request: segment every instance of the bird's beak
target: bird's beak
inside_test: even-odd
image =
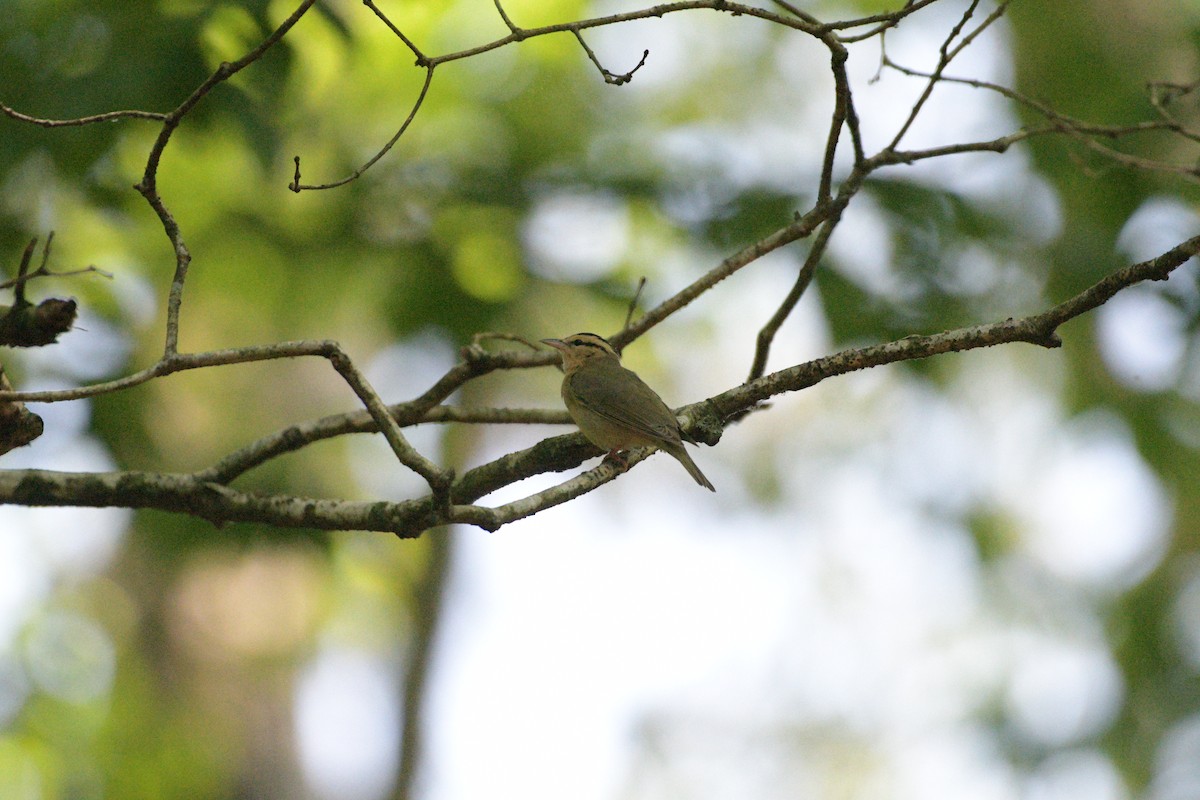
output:
[[[559,351],[565,351],[568,349],[568,345],[562,340],[553,338],[539,340],[543,343]]]

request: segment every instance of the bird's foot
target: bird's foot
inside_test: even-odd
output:
[[[605,461],[608,461],[614,464],[620,471],[624,472],[629,469],[629,465],[623,453],[617,450],[610,450],[605,457]]]

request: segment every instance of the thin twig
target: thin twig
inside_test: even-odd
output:
[[[820,203],[806,214],[798,216],[794,221],[726,258],[718,265],[689,285],[647,312],[639,319],[612,337],[609,342],[619,350],[674,313],[685,307],[720,282],[769,253],[809,235],[828,218],[841,212],[850,199],[859,190],[868,170],[856,168],[842,185],[837,195],[829,203]]]
[[[952,44],[968,23],[979,3],[979,0],[971,0],[970,4],[945,38],[939,50],[939,59],[922,92],[892,140],[886,149],[895,149],[910,129],[931,96],[943,72],[957,54],[961,52],[961,48],[950,49]],[[997,10],[1002,10],[1006,4],[1001,2]]]
[[[38,239],[35,236],[27,245],[23,252],[19,266],[15,283],[16,287],[14,291],[14,308],[28,304],[25,295],[25,283],[28,279],[28,270],[31,260],[33,252],[36,247]]]
[[[579,30],[571,30],[575,37],[584,50],[589,59],[601,74],[606,83],[613,85],[623,85],[629,82],[637,71],[645,64],[649,54],[649,49],[644,50],[641,58],[634,68],[624,74],[614,74],[602,65],[594,52],[584,39]]]
[[[112,274],[93,265],[71,270],[55,271],[48,268],[49,246],[54,234],[52,230],[48,236],[43,252],[42,262],[38,269],[28,272],[28,260],[37,242],[35,237],[27,247],[16,277],[9,280],[0,282],[0,291],[15,287],[14,296],[18,305],[24,301],[24,285],[36,278],[43,277],[68,277],[90,273],[95,273],[109,279],[113,278]]]
[[[761,328],[757,336],[755,353],[747,380],[755,380],[764,373],[772,344],[777,333],[796,306],[810,284],[840,217],[831,217],[822,224],[814,238],[812,246],[797,275],[796,280],[789,292],[767,323]]]
[[[364,5],[371,9],[375,14],[414,54],[416,58],[416,65],[420,67],[424,67],[428,66],[429,60],[427,56],[395,25],[391,21],[375,4],[372,0],[363,0]]]
[[[310,422],[289,426],[266,436],[229,454],[213,465],[194,474],[198,480],[226,484],[261,465],[288,453],[296,452],[312,444],[350,434],[374,434],[380,429],[367,410],[361,410],[333,415]],[[491,408],[465,408],[438,404],[418,415],[409,403],[388,406],[389,415],[402,427],[425,423],[493,424],[569,424],[571,420],[566,410]]]
[[[801,10],[786,0],[773,0],[774,3],[799,18],[814,25],[821,25],[820,20],[808,13]]]
[[[909,152],[897,151],[893,160],[906,163],[923,158],[938,157],[942,155],[988,149],[1000,151],[1018,140],[1048,134],[1064,134],[1072,136],[1091,149],[1106,157],[1133,168],[1172,173],[1194,181],[1200,178],[1200,166],[1174,164],[1127,154],[1096,141],[1092,137],[1117,139],[1148,132],[1170,132],[1194,141],[1200,141],[1200,134],[1188,130],[1174,119],[1147,120],[1129,124],[1101,125],[1087,122],[1055,110],[1045,103],[1008,87],[979,79],[941,75],[940,82],[958,84],[995,92],[1040,114],[1051,122],[1047,127],[1025,129],[1020,132],[985,143],[965,143]],[[915,77],[930,78],[931,74],[905,67],[889,61],[888,66],[903,74]]]
[[[168,116],[162,113],[134,110],[124,110],[107,112],[99,114],[69,119],[50,119],[40,118],[21,113],[0,102],[0,111],[12,119],[48,128],[82,126],[100,122],[109,122],[124,119],[139,119],[163,122]]]
[[[500,0],[494,0],[494,4],[503,21],[512,34],[520,36],[523,32],[522,29],[515,25],[506,12],[501,3]]]
[[[401,463],[417,472],[434,486],[447,487],[451,474],[429,462],[407,442],[385,404],[337,343],[327,340],[303,340],[282,343],[192,354],[178,354],[161,360],[149,368],[118,380],[73,389],[36,392],[0,392],[0,401],[53,402],[86,398],[129,388],[155,378],[187,370],[288,358],[317,356],[328,360],[360,399]]]
[[[388,142],[366,162],[346,177],[329,183],[314,185],[299,183],[299,156],[296,156],[296,167],[295,180],[288,186],[292,191],[298,193],[305,190],[324,190],[342,186],[357,179],[388,153],[405,132],[411,124],[425,100],[433,77],[434,66],[431,62],[425,67],[426,71],[425,80],[414,104],[400,127]]]
[[[191,260],[191,256],[177,222],[158,192],[157,174],[162,155],[175,130],[186,115],[218,85],[259,59],[286,34],[312,5],[316,0],[302,0],[298,7],[270,34],[255,48],[237,61],[223,63],[175,109],[164,117],[162,127],[149,153],[142,178],[135,187],[143,196],[159,218],[176,256],[176,266],[168,296],[166,331],[163,351],[165,359],[177,354],[183,290]]]
[[[356,180],[389,152],[411,123],[422,106],[435,68],[441,64],[473,57],[527,39],[559,33],[572,32],[580,42],[607,82],[616,85],[626,84],[648,59],[648,50],[633,69],[622,75],[613,74],[604,68],[583,40],[580,32],[587,29],[618,24],[634,20],[661,17],[669,13],[698,9],[707,9],[759,18],[833,41],[832,34],[824,27],[798,17],[781,15],[759,8],[725,0],[687,0],[659,5],[643,10],[533,28],[520,28],[513,23],[498,1],[497,7],[510,30],[509,35],[471,48],[434,57],[425,56],[370,0],[363,1],[417,56],[417,65],[427,70],[425,82],[415,104],[397,133],[365,163],[342,179],[324,184],[300,184],[298,174],[288,186],[294,192],[335,188]]]
[[[818,203],[828,203],[832,193],[833,170],[842,128],[847,124],[849,118],[853,118],[851,129],[853,136],[853,145],[856,165],[862,162],[864,154],[852,103],[852,97],[845,66],[848,55],[844,47],[834,40],[830,39],[825,42],[831,51],[832,69],[835,81],[835,107],[831,119],[818,189]]]
[[[896,12],[889,12],[842,22],[833,23],[825,27],[834,30],[843,30],[868,25],[876,26],[864,32],[853,35],[839,36],[839,40],[844,44],[850,44],[862,41],[884,33],[889,29],[895,27],[904,19],[919,10],[939,0],[918,0],[917,2],[907,3],[904,8]]]
[[[631,325],[635,313],[647,281],[646,277],[642,276],[639,280],[634,294],[629,303],[623,329],[628,329]]]
[[[760,8],[726,0],[681,0],[677,2],[664,3],[644,9],[575,21],[521,29],[519,34],[511,33],[507,36],[466,49],[430,58],[428,63],[433,66],[473,57],[521,41],[542,36],[608,26],[636,20],[660,18],[668,14],[701,9],[712,10],[737,16],[754,17],[816,36],[824,34],[832,29],[828,26],[817,25],[796,17],[782,15]]]

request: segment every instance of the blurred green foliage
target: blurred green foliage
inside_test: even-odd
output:
[[[695,252],[726,254],[775,229],[811,199],[812,187],[728,181],[697,158],[690,171],[658,160],[643,139],[671,127],[738,118],[741,84],[785,69],[774,57],[782,39],[756,21],[719,18],[743,51],[700,54],[689,78],[636,96],[605,85],[570,35],[540,38],[437,69],[426,104],[410,130],[375,169],[341,189],[293,194],[286,190],[297,154],[307,183],[337,180],[363,164],[400,126],[424,80],[411,54],[359,2],[317,3],[280,47],[201,103],[174,136],[159,173],[162,194],[181,224],[194,259],[183,311],[182,348],[213,349],[298,338],[334,338],[363,356],[420,333],[459,346],[478,330],[564,333],[578,317],[619,323],[636,277],[657,267],[636,251],[615,254],[609,275],[556,282],[533,268],[523,226],[539,201],[560,190],[619,198],[642,247],[654,255],[686,240]],[[109,698],[78,705],[36,693],[0,738],[0,797],[106,796],[122,798],[235,797],[247,768],[240,738],[204,675],[178,675],[165,630],[171,614],[158,595],[209,550],[320,545],[320,556],[365,606],[414,583],[421,569],[356,538],[341,551],[325,537],[234,526],[219,530],[187,516],[137,514],[118,572],[143,620],[119,643],[120,667]],[[862,343],[995,319],[1006,286],[965,289],[956,270],[971,247],[1020,263],[1047,303],[1060,301],[1127,260],[1116,245],[1123,224],[1147,199],[1165,194],[1195,206],[1197,193],[1171,176],[1118,168],[1064,138],[1042,137],[1028,144],[1036,169],[1056,192],[1065,221],[1045,260],[1030,257],[1021,229],[969,198],[891,172],[865,189],[891,233],[899,291],[883,294],[833,263],[817,277],[823,311],[836,344]],[[0,118],[0,257],[14,265],[28,238],[56,230],[56,268],[93,263],[116,274],[112,283],[86,278],[53,284],[131,336],[133,346],[114,376],[150,362],[162,348],[163,299],[175,264],[158,221],[131,186],[139,180],[157,125],[136,120],[51,130]],[[179,105],[220,61],[241,56],[290,11],[288,2],[194,0],[9,0],[0,23],[0,102],[37,117],[67,118],[124,108],[164,111]],[[1105,372],[1088,322],[1076,322],[1067,340],[1069,404],[1079,412],[1102,406],[1120,415],[1171,494],[1176,522],[1171,552],[1157,571],[1107,613],[1128,691],[1124,712],[1103,743],[1136,786],[1147,779],[1158,737],[1174,721],[1200,709],[1200,685],[1171,638],[1168,616],[1200,529],[1200,454],[1172,433],[1171,419],[1197,420],[1195,400],[1178,389],[1140,393]],[[195,470],[270,430],[350,407],[346,388],[319,366],[272,365],[190,373],[94,400],[91,430],[124,469]],[[1144,84],[1194,56],[1198,20],[1182,3],[1014,3],[1009,19],[1017,88],[1078,118],[1113,124],[1152,118]],[[507,33],[488,1],[387,4],[388,15],[430,55],[471,46]],[[243,487],[341,497],[362,492],[341,442],[305,450],[246,476]],[[530,2],[508,9],[526,27],[594,13],[585,2]],[[1007,553],[1006,521],[981,510],[972,522],[983,560]],[[249,668],[267,686],[286,685],[288,659]],[[692,216],[662,211],[686,193],[697,186]],[[382,613],[402,638],[407,610],[401,602]],[[937,385],[940,367],[933,362],[910,365]],[[132,295],[141,286],[155,299],[148,314]],[[298,658],[313,646],[301,637],[285,653]],[[877,12],[896,4],[859,1],[856,11]],[[378,563],[387,580],[365,577],[364,562]],[[1139,26],[1121,23],[1135,6]],[[691,264],[693,278],[714,261]]]
[[[1069,402],[1081,411],[1098,406],[1116,410],[1133,431],[1141,453],[1167,485],[1176,508],[1171,554],[1148,580],[1117,603],[1110,616],[1113,642],[1128,683],[1129,697],[1120,720],[1108,735],[1108,750],[1137,785],[1150,779],[1161,732],[1200,708],[1200,688],[1193,669],[1181,660],[1169,620],[1173,602],[1188,580],[1180,565],[1194,554],[1200,529],[1199,453],[1170,430],[1179,406],[1194,406],[1194,400],[1181,398],[1182,384],[1162,393],[1128,389],[1097,366],[1097,340],[1077,326],[1065,347],[1071,369]],[[1170,3],[1133,4],[1073,1],[1051,4],[1013,4],[1014,52],[1019,67],[1017,87],[1073,117],[1114,125],[1155,118],[1147,83],[1163,80],[1195,80],[1196,35],[1200,30],[1194,5]],[[1177,197],[1194,208],[1200,200],[1196,187],[1163,174],[1118,168],[1061,140],[1042,139],[1030,146],[1040,172],[1054,184],[1064,211],[1064,232],[1054,244],[1047,266],[1048,290],[1058,296],[1075,291],[1121,264],[1126,258],[1116,246],[1118,236],[1132,213],[1147,200],[1160,195]],[[1159,139],[1131,149],[1129,143],[1113,143],[1112,147],[1153,157],[1179,156]],[[1194,121],[1195,110],[1186,106],[1172,110]],[[1192,75],[1180,74],[1179,63],[1191,63]],[[1130,27],[1127,12],[1135,13],[1139,24]],[[1188,328],[1194,331],[1196,315],[1193,307]],[[1178,277],[1195,285],[1194,273]]]

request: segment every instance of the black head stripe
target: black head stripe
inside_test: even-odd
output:
[[[569,344],[576,346],[586,346],[604,350],[611,351],[611,345],[602,337],[593,333],[584,332],[575,335],[569,340]],[[591,341],[581,337],[591,337],[599,341]]]

